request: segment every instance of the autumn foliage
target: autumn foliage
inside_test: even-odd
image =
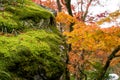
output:
[[[76,18],[71,16],[64,13],[59,13],[56,19],[56,21],[66,25],[63,26],[63,30],[64,28],[65,30],[63,33],[66,37],[67,41],[67,43],[72,45],[72,49],[69,53],[69,63],[68,67],[70,71],[70,72],[79,77],[80,72],[82,69],[82,71],[86,70],[90,70],[94,69],[94,65],[99,62],[103,67],[105,65],[108,58],[112,51],[119,45],[120,45],[120,27],[115,26],[108,28],[101,28],[96,24],[95,23],[91,24],[87,24],[83,22],[76,20]],[[118,58],[116,58],[111,61],[111,66],[113,66],[118,63],[119,63],[120,59]],[[66,31],[66,28],[69,29],[69,27],[70,23],[74,23],[73,29],[74,30],[70,32]],[[120,55],[120,52],[118,52],[117,55]]]
[[[57,12],[57,5],[55,1],[56,0],[31,0],[34,2],[38,4],[43,5],[52,9],[56,10]]]
[[[105,64],[106,61],[108,56],[109,56],[112,51],[116,47],[119,45],[120,45],[120,28],[118,27],[113,27],[105,29],[102,29],[98,27],[95,25],[87,25],[83,23],[79,24],[74,25],[74,30],[71,32],[65,32],[64,34],[68,37],[67,40],[68,44],[72,44],[72,50],[69,55],[70,56],[69,60],[70,58],[70,63],[75,63],[74,61],[78,62],[76,63],[84,64],[88,62],[89,63],[100,62],[103,64]],[[88,68],[87,64],[86,66],[86,70]],[[77,55],[77,57],[73,57],[75,56]],[[85,57],[84,58],[84,59],[81,58]],[[116,62],[113,63],[116,64]],[[120,55],[119,53],[118,55]]]
[[[91,16],[87,14],[90,6],[93,5],[92,0],[78,0],[78,6],[81,6],[81,8],[78,12],[76,11],[75,10],[75,6],[71,4],[71,8],[74,13],[71,15],[67,14],[67,13],[66,9],[62,10],[62,12],[57,13],[57,15],[56,20],[57,24],[61,24],[57,27],[62,28],[63,35],[67,38],[66,39],[67,44],[70,44],[72,49],[70,50],[68,54],[69,58],[69,64],[67,65],[71,73],[78,77],[83,76],[85,77],[86,75],[85,71],[89,71],[96,70],[98,69],[94,66],[97,65],[99,63],[101,66],[102,69],[106,63],[109,59],[108,59],[112,52],[113,51],[114,51],[116,47],[120,45],[120,28],[117,24],[117,26],[113,26],[109,28],[101,28],[99,25],[103,24],[105,22],[110,22],[113,20],[117,19],[117,18],[120,14],[119,10],[109,14],[109,16],[106,17],[106,13],[108,15],[108,13],[106,12],[98,14],[97,13],[97,17],[91,17]],[[57,5],[56,5],[54,0],[48,0],[44,2],[41,2],[41,4],[45,5],[53,9],[57,10]],[[112,57],[112,60],[110,62],[110,66],[113,66],[120,62],[120,52],[118,52],[118,53],[114,55],[114,60]],[[99,0],[93,0],[94,4],[99,3]],[[70,31],[71,23],[73,29],[74,30]],[[92,20],[96,18],[98,18],[94,21]],[[65,0],[59,0],[62,1],[67,1]],[[65,4],[62,5],[62,6],[63,7]],[[85,10],[82,9],[85,8]]]

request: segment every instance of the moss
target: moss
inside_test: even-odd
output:
[[[13,29],[17,29],[15,30],[19,29],[20,24],[19,26],[18,24],[15,20],[11,18],[12,15],[7,12],[4,12],[4,16],[0,16],[0,30],[4,32],[12,32]],[[21,28],[22,28],[22,27],[21,26]]]
[[[5,32],[6,30],[7,29],[7,32],[11,33],[13,30],[14,29],[19,32],[19,31],[23,31],[25,29],[28,28],[27,25],[23,24],[26,23],[27,21],[29,21],[29,20],[33,21],[34,23],[32,23],[33,24],[33,26],[30,25],[31,27],[29,27],[29,28],[33,28],[33,26],[35,26],[34,28],[37,27],[38,25],[35,25],[41,21],[41,19],[44,19],[45,20],[49,19],[50,20],[51,18],[54,18],[54,16],[50,12],[42,8],[42,7],[40,7],[40,6],[35,4],[36,4],[29,0],[23,0],[23,3],[22,0],[16,0],[16,2],[11,0],[11,1],[8,1],[8,0],[3,1],[3,7],[2,7],[4,10],[3,11],[0,11],[0,14],[1,16],[0,16],[0,29],[2,31],[3,30]],[[47,26],[48,26],[52,24],[49,22]],[[48,21],[46,21],[46,24]],[[15,3],[13,4],[13,3]],[[5,28],[7,28],[5,29]],[[44,22],[45,23],[45,22]]]
[[[64,69],[63,67],[63,63],[61,60],[61,56],[60,56],[62,52],[60,49],[60,45],[62,44],[62,40],[58,31],[55,26],[54,22],[54,16],[48,11],[37,5],[29,0],[2,0],[2,8],[4,8],[4,10],[2,11],[0,11],[0,43],[0,79],[3,80],[11,80],[12,77],[12,80],[26,80],[24,79],[30,80],[34,80],[35,77],[39,75],[40,79],[47,80],[59,80],[57,79],[61,76]],[[5,75],[2,77],[1,79],[1,75]],[[15,37],[14,35],[15,33]]]
[[[51,13],[45,10],[40,8],[40,6],[37,7],[37,8],[34,6],[27,5],[21,8],[19,7],[10,6],[6,8],[6,11],[8,11],[14,14],[14,17],[18,17],[18,19],[24,19],[22,20],[26,19],[37,18],[41,19],[42,18],[49,18],[53,15]],[[39,8],[38,9],[38,7],[39,7]]]
[[[42,70],[43,70],[43,73],[48,79],[49,80],[54,78],[54,80],[58,78],[62,74],[63,70],[63,62],[61,62],[60,54],[57,53],[60,53],[59,47],[61,43],[60,38],[58,35],[52,32],[47,32],[44,30],[37,30],[35,31],[29,31],[26,33],[21,34],[15,37],[16,36],[8,37],[4,36],[0,36],[0,56],[1,54],[0,58],[4,59],[5,61],[4,67],[6,71],[10,72],[11,74],[11,76],[15,76],[21,78],[31,79],[34,78],[30,76],[34,76]],[[2,67],[1,70],[4,70]],[[54,75],[57,74],[56,76]],[[0,61],[2,61],[1,59]],[[55,45],[52,45],[53,44]],[[14,75],[15,74],[17,75]]]

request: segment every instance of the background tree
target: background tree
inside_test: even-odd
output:
[[[103,29],[99,27],[99,24],[110,21],[111,18],[110,17],[114,18],[119,16],[119,11],[117,12],[113,12],[113,15],[112,14],[105,11],[105,12],[97,14],[96,16],[92,16],[88,14],[91,6],[100,5],[99,0],[77,0],[78,2],[77,1],[78,6],[77,7],[78,11],[74,10],[76,9],[75,5],[71,4],[71,0],[56,0],[58,5],[59,3],[62,5],[57,8],[60,12],[56,18],[57,22],[58,23],[62,24],[62,30],[66,36],[67,37],[67,41],[69,45],[70,46],[68,50],[69,54],[67,56],[66,64],[67,64],[69,69],[74,75],[77,80],[82,80],[83,78],[87,80],[88,77],[90,77],[90,73],[92,72],[92,74],[99,73],[99,78],[97,74],[96,76],[96,80],[97,79],[104,77],[103,75],[105,74],[109,66],[111,66],[107,64],[111,64],[113,60],[113,57],[109,59],[110,58],[106,58],[114,54],[118,54],[117,53],[119,50],[118,46],[120,45],[119,41],[120,39],[120,38],[118,35],[120,34],[119,31],[120,30],[119,27],[113,27],[105,29],[103,27]],[[111,14],[107,17],[105,17],[109,14]],[[86,25],[89,23],[91,25]],[[108,66],[105,68],[106,64]],[[91,71],[93,70],[98,70],[96,71]],[[104,16],[104,19],[100,19],[103,18]],[[68,14],[65,13],[68,12]],[[119,59],[116,60],[119,61]],[[93,78],[94,77],[90,78],[93,79]],[[114,13],[116,14],[115,16]],[[115,50],[117,49],[118,51]],[[113,52],[116,51],[115,53]],[[68,58],[69,56],[69,60]],[[114,58],[116,58],[115,56]],[[69,80],[68,78],[67,80]],[[61,28],[61,25],[60,26]]]

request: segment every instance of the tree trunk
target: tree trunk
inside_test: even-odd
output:
[[[68,51],[66,55],[66,59],[67,57],[66,62],[66,80],[70,80],[70,74],[68,69],[67,66],[69,63],[69,57],[68,53],[72,50],[71,45],[70,43],[68,46]],[[65,4],[69,15],[73,16],[71,8],[71,0],[65,0]],[[71,23],[70,26],[70,31],[69,29],[70,33],[73,29],[73,27],[71,27],[75,24]]]
[[[66,48],[67,52],[66,50],[66,55],[65,68],[65,80],[70,80],[70,73],[68,67],[67,67],[69,63],[69,53],[68,55],[69,51],[69,47],[66,43]]]
[[[65,0],[66,7],[69,14],[69,15],[73,16],[71,6],[71,0]]]
[[[56,0],[58,8],[58,12],[61,12],[62,11],[62,7],[59,0]]]

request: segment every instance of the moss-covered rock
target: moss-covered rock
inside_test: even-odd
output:
[[[46,32],[45,30],[38,30],[34,31],[29,31],[25,33],[21,34],[17,36],[5,37],[7,36],[0,36],[0,63],[2,63],[0,67],[0,71],[5,71],[11,74],[12,77],[16,77],[25,78],[29,80],[34,80],[35,76],[40,75],[38,76],[42,78],[44,77],[48,80],[58,80],[63,71],[63,64],[59,55],[60,55],[60,50],[59,48],[61,43],[60,39],[61,40],[59,36],[55,34],[50,32]]]
[[[30,28],[36,28],[34,29],[38,28],[36,29],[43,27],[43,26],[46,27],[50,26],[54,24],[54,18],[53,14],[52,14],[48,11],[38,5],[37,5],[30,0],[14,0],[16,1],[12,0],[11,1],[7,0],[3,1],[5,0],[3,0],[2,5],[4,6],[0,7],[0,31],[7,32],[11,33],[13,30],[13,29],[19,32],[20,31],[22,31],[27,28],[27,29]],[[21,2],[22,1],[24,2]]]
[[[62,62],[61,60],[61,56],[60,56],[62,52],[60,49],[60,47],[62,44],[62,39],[60,36],[58,31],[54,25],[54,18],[53,14],[37,5],[29,0],[2,0],[2,5],[0,8],[0,55],[0,80],[58,80],[62,74],[64,70],[63,60]]]

